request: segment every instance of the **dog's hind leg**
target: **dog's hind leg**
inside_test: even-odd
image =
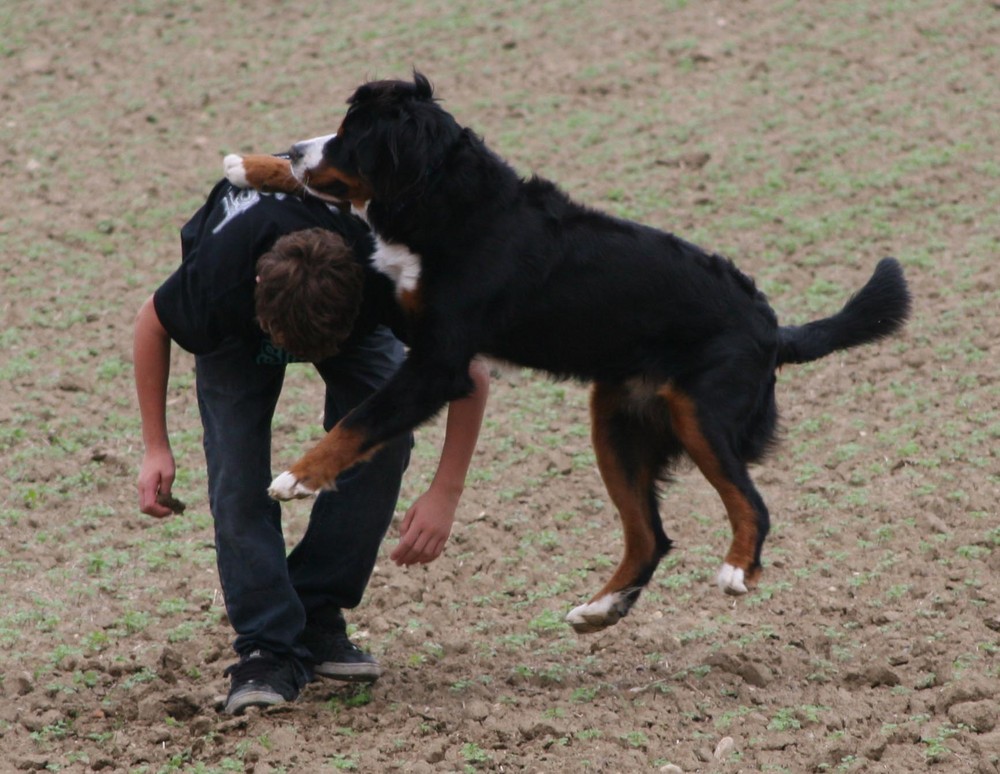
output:
[[[667,402],[674,432],[687,453],[719,494],[726,509],[733,533],[732,543],[717,577],[717,584],[725,593],[739,595],[747,593],[749,585],[755,585],[761,573],[761,550],[769,528],[769,516],[766,506],[751,480],[745,463],[733,448],[726,428],[710,417],[709,412],[700,412],[694,398],[677,388],[667,387],[661,393]]]
[[[629,396],[627,386],[594,384],[591,398],[592,438],[599,469],[611,500],[619,512],[624,533],[624,556],[612,577],[591,601],[572,610],[565,619],[580,633],[594,632],[612,625],[626,615],[651,577],[661,558],[669,550],[671,542],[663,530],[657,507],[656,483],[659,473],[674,441],[665,445],[663,439],[656,436],[656,421],[644,416],[637,416],[628,406]]]

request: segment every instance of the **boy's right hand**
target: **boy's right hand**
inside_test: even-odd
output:
[[[400,525],[401,540],[390,555],[390,559],[400,566],[410,566],[416,564],[426,564],[437,558],[442,552],[449,538],[458,502],[458,495],[444,493],[433,487],[419,497],[409,509]]]
[[[157,518],[163,518],[172,514],[174,510],[168,505],[161,503],[159,499],[165,500],[170,497],[176,471],[174,459],[172,453],[168,450],[159,452],[147,452],[144,456],[139,475],[138,481],[139,503],[141,512]]]

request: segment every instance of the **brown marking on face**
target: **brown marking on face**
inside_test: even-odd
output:
[[[695,405],[689,396],[672,386],[667,386],[658,392],[667,402],[674,432],[698,468],[719,494],[726,509],[733,533],[733,539],[725,560],[729,564],[745,571],[747,580],[756,581],[761,572],[757,564],[758,523],[756,511],[750,501],[724,473],[720,461],[703,434]]]
[[[291,467],[289,472],[305,486],[317,491],[330,487],[341,473],[373,456],[380,447],[376,446],[362,453],[365,437],[361,431],[354,429],[345,429],[339,423]]]
[[[354,204],[358,202],[366,202],[372,197],[372,191],[369,185],[359,177],[350,175],[336,168],[330,166],[324,161],[317,166],[306,170],[303,181],[309,189],[319,193],[325,193],[341,200],[346,200]]]

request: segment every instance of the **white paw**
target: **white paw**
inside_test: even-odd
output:
[[[268,493],[273,499],[282,501],[313,496],[318,493],[301,484],[295,476],[289,472],[285,471],[275,478],[268,489]]]
[[[625,615],[629,606],[620,592],[606,595],[595,601],[576,607],[568,613],[565,620],[579,633],[588,633],[598,631],[616,623]]]
[[[249,187],[243,162],[242,156],[235,154],[230,154],[224,157],[223,164],[223,168],[225,176],[229,181],[233,185],[240,188],[245,188]]]
[[[747,586],[745,584],[745,574],[743,570],[724,562],[717,576],[717,584],[721,590],[727,594],[734,595],[742,595],[748,592]]]

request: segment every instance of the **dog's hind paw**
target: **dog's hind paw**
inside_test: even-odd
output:
[[[245,188],[249,187],[249,183],[247,179],[246,170],[243,161],[243,157],[237,154],[229,154],[224,157],[223,162],[223,168],[225,177],[235,186],[241,188]]]
[[[738,596],[748,593],[748,589],[745,582],[745,571],[727,563],[724,563],[717,576],[716,582],[720,589],[726,594]]]
[[[590,633],[598,631],[613,625],[626,615],[631,606],[631,602],[625,594],[619,593],[612,593],[575,608],[567,615],[565,620],[570,624],[577,633]]]
[[[317,492],[305,486],[289,471],[285,471],[275,478],[268,489],[268,493],[274,500],[284,501],[315,496]]]

